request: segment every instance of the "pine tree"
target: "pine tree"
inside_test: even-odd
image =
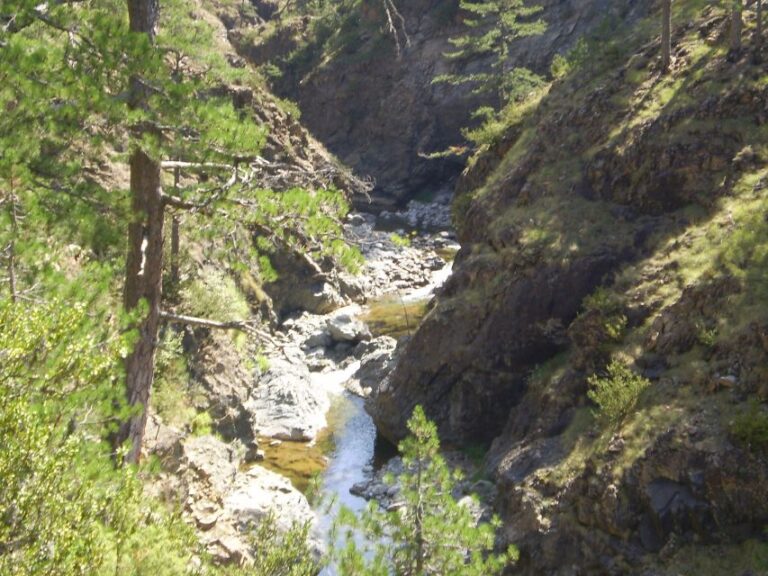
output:
[[[41,3],[30,0],[9,0],[0,7],[0,108],[0,176],[0,247],[7,278],[0,278],[15,298],[39,284],[54,241],[81,243],[84,230],[109,228],[111,257],[125,246],[116,231],[129,228],[123,304],[134,320],[135,347],[126,360],[126,396],[135,413],[116,436],[117,444],[130,439],[126,461],[138,461],[146,411],[154,371],[153,360],[159,322],[174,315],[161,309],[165,213],[186,211],[214,216],[217,227],[239,225],[262,238],[261,251],[276,243],[314,264],[313,254],[331,254],[353,265],[357,257],[337,240],[346,206],[341,194],[331,189],[305,190],[292,187],[288,194],[269,191],[271,163],[257,156],[266,132],[245,110],[236,108],[226,86],[233,82],[248,85],[247,71],[231,67],[213,45],[214,32],[182,0],[130,0],[127,13],[121,0],[87,0],[75,3]],[[120,159],[116,151],[126,151],[131,174],[130,192],[104,189],[92,175],[105,158]],[[245,317],[242,322],[209,322],[211,327],[242,328],[251,320]],[[184,177],[184,185],[163,188],[171,173]],[[236,210],[223,210],[219,207],[236,194]],[[303,178],[280,165],[273,170],[299,180]]]
[[[491,58],[490,71],[467,74],[448,74],[439,76],[434,79],[435,83],[462,84],[471,84],[475,93],[490,93],[496,96],[496,108],[499,109],[512,100],[524,97],[539,78],[528,69],[510,66],[511,45],[519,39],[543,33],[546,26],[537,16],[541,11],[541,7],[536,5],[527,5],[524,0],[460,0],[460,7],[466,15],[464,22],[468,30],[466,34],[449,40],[456,49],[444,55],[450,60],[462,60],[486,56]]]
[[[373,502],[359,519],[347,512],[343,518],[349,526],[364,531],[370,542],[377,542],[372,550],[362,550],[355,541],[352,530],[347,533],[346,546],[338,551],[336,560],[340,574],[344,576],[374,575],[421,576],[460,574],[467,576],[488,576],[500,573],[506,565],[516,559],[517,553],[512,547],[504,554],[493,554],[495,530],[500,525],[497,517],[489,524],[476,524],[469,509],[455,500],[452,493],[461,476],[458,472],[451,471],[439,452],[440,447],[435,424],[427,419],[422,408],[418,406],[407,424],[411,435],[399,445],[406,472],[399,477],[401,489],[399,495],[401,506],[396,512],[382,512]]]

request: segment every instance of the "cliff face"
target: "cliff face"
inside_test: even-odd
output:
[[[768,422],[760,403],[768,396],[768,293],[764,290],[768,162],[768,75],[746,49],[739,55],[727,54],[728,23],[725,12],[690,0],[675,3],[674,69],[667,76],[660,73],[656,14],[586,42],[584,56],[535,103],[528,103],[504,137],[474,158],[458,185],[454,213],[462,247],[454,273],[370,409],[382,432],[391,439],[403,437],[405,420],[418,403],[437,421],[442,438],[453,443],[488,443],[487,467],[497,480],[508,540],[523,546],[522,572],[533,574],[717,574],[766,569],[749,543],[768,521],[768,464],[764,456],[765,438],[754,432]],[[589,376],[603,373],[609,359],[618,360],[651,383],[630,415],[615,426],[603,423],[587,395]],[[748,11],[745,44],[750,46],[754,15]]]
[[[230,33],[241,53],[256,63],[270,62],[281,64],[282,78],[275,83],[278,92],[298,102],[303,121],[313,134],[344,162],[360,174],[370,175],[377,183],[374,206],[401,203],[415,196],[450,188],[463,167],[464,160],[429,160],[422,155],[464,144],[459,130],[469,123],[470,113],[482,102],[465,88],[431,84],[434,77],[447,72],[473,72],[486,66],[483,62],[447,62],[443,54],[452,49],[448,39],[464,33],[457,0],[411,0],[399,3],[410,43],[397,58],[394,41],[384,30],[385,17],[378,2],[363,2],[360,7],[334,21],[330,32],[318,33],[309,21],[267,22],[260,30],[277,30],[270,34],[254,35],[237,28]],[[543,35],[518,41],[510,58],[519,65],[547,71],[553,55],[571,46],[578,38],[606,22],[632,20],[645,11],[648,3],[641,0],[542,0],[543,16],[549,26]]]

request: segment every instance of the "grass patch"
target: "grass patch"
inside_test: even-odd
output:
[[[738,545],[688,546],[681,548],[666,567],[670,573],[685,576],[721,576],[725,574],[768,574],[768,544],[763,541],[752,539]]]

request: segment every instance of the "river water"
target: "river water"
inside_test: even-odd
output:
[[[317,518],[316,537],[327,541],[341,505],[359,514],[367,504],[365,500],[349,493],[353,485],[370,479],[376,469],[396,454],[395,448],[383,441],[378,441],[375,425],[364,408],[364,400],[345,391],[343,384],[359,369],[359,361],[338,370],[313,375],[313,385],[327,390],[333,399],[328,418],[328,427],[320,433],[315,443],[277,442],[262,441],[266,455],[263,465],[289,478],[296,487],[308,494],[314,505]],[[433,274],[432,282],[423,287],[402,293],[392,293],[366,305],[360,316],[369,326],[374,336],[387,335],[397,338],[414,332],[427,310],[427,305],[435,290],[447,280],[453,267],[450,263]],[[321,571],[321,576],[334,576],[336,572],[332,565]]]

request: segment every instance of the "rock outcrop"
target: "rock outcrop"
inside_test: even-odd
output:
[[[764,74],[746,56],[729,62],[718,49],[727,32],[727,17],[720,9],[692,10],[696,20],[676,27],[676,65],[667,80],[657,72],[658,46],[628,26],[622,54],[600,53],[605,59],[555,83],[529,117],[509,127],[507,134],[478,157],[461,179],[453,206],[461,247],[452,276],[416,334],[404,348],[394,372],[367,404],[381,431],[393,441],[403,437],[408,413],[421,403],[447,442],[489,445],[486,463],[499,488],[497,505],[504,518],[504,539],[521,547],[521,574],[694,574],[696,554],[727,554],[734,574],[748,573],[756,565],[741,557],[742,542],[758,536],[768,517],[768,464],[764,445],[751,432],[768,420],[763,403],[766,398],[766,294],[754,285],[767,271],[758,247],[768,235],[764,217],[768,136]],[[651,382],[634,410],[621,422],[606,425],[588,395],[590,375],[602,375],[609,359],[624,363]]]
[[[411,0],[400,5],[410,42],[399,59],[395,52],[394,41],[383,32],[385,16],[378,3],[370,4],[358,14],[351,15],[344,26],[349,42],[328,59],[323,45],[303,45],[302,29],[280,31],[266,41],[271,47],[266,50],[258,36],[235,29],[229,33],[242,55],[259,64],[269,61],[276,63],[292,51],[315,55],[318,60],[297,60],[284,66],[283,75],[277,86],[278,91],[296,101],[302,111],[302,119],[311,132],[345,163],[361,174],[370,175],[377,184],[374,206],[383,207],[404,203],[416,194],[448,190],[464,166],[464,159],[443,160],[427,159],[423,155],[464,143],[459,131],[470,122],[470,112],[483,102],[471,94],[470,87],[453,87],[432,84],[433,77],[448,72],[473,72],[484,66],[482,62],[448,62],[443,55],[453,49],[448,39],[464,33],[457,0]],[[566,50],[582,36],[605,22],[630,21],[646,11],[650,2],[643,0],[601,1],[579,0],[539,0],[548,27],[543,35],[524,39],[514,44],[510,62],[546,73],[554,54]]]
[[[245,564],[251,559],[253,543],[248,532],[269,516],[274,519],[279,530],[287,530],[296,524],[313,523],[315,517],[306,499],[286,478],[256,465],[241,470],[241,454],[231,445],[211,436],[190,437],[183,440],[180,435],[151,418],[148,433],[147,452],[161,456],[165,470],[149,484],[149,488],[167,501],[180,504],[184,515],[197,529],[200,540],[209,554],[219,563]]]

